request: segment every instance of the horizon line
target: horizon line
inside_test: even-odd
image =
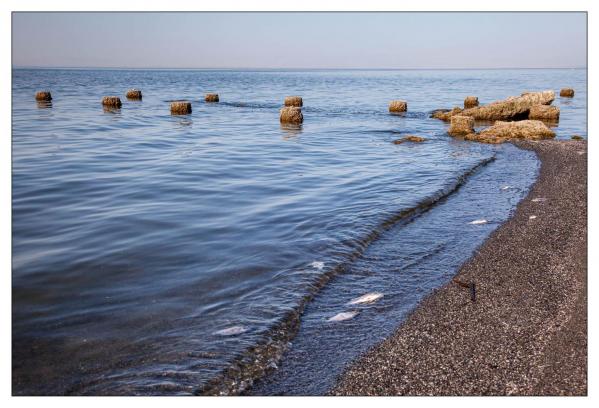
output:
[[[77,66],[47,66],[25,65],[12,65],[10,69],[36,69],[95,70],[214,70],[244,70],[297,71],[336,70],[343,71],[389,71],[412,70],[499,70],[554,69],[558,70],[565,69],[588,69],[588,66],[541,67],[481,67],[477,68],[453,67],[430,68],[422,67],[396,68],[380,67],[375,68],[353,67],[348,68],[322,67],[121,67]]]

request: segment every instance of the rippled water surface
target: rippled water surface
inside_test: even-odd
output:
[[[576,88],[574,99],[557,98],[554,104],[562,109],[557,138],[586,137],[586,70],[386,71],[221,71],[13,70],[13,393],[18,394],[174,394],[250,392],[262,394],[324,394],[345,364],[392,331],[425,294],[447,281],[491,231],[504,221],[533,182],[539,165],[533,154],[508,145],[493,146],[461,141],[448,136],[446,123],[427,117],[430,110],[460,105],[466,95],[477,95],[483,103],[534,90]],[[286,94],[304,96],[304,123],[299,129],[280,126],[278,111]],[[169,100],[189,99],[194,107],[192,115],[170,116]],[[348,307],[350,299],[374,291],[385,296],[373,305]],[[121,95],[123,108],[106,112],[99,103],[103,95]],[[388,115],[387,104],[392,99],[408,100],[407,114]],[[54,96],[51,105],[36,105],[33,95],[45,88]],[[391,142],[409,133],[428,138],[425,142],[396,145]],[[132,87],[142,89],[143,101],[127,101],[123,94]],[[359,313],[345,322],[328,322],[329,317],[352,310]],[[203,93],[219,92],[220,104],[205,104]],[[487,224],[471,225],[469,221],[486,218]]]

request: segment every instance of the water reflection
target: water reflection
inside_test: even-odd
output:
[[[37,106],[39,109],[43,109],[52,108],[52,102],[50,101],[37,101]]]
[[[559,122],[558,120],[542,119],[538,119],[540,120],[546,125],[549,127],[557,127],[559,126]]]
[[[180,126],[190,126],[194,123],[193,122],[189,117],[187,117],[183,114],[178,114],[172,113],[172,116],[176,119],[177,119],[176,123]]]
[[[560,105],[566,105],[564,106],[572,105],[573,103],[573,98],[565,97],[560,97],[559,101]]]
[[[103,109],[104,113],[116,114],[120,114],[122,109],[115,107],[103,105]]]
[[[280,127],[283,132],[283,138],[286,139],[293,138],[299,136],[302,132],[303,129],[301,124],[281,124]]]

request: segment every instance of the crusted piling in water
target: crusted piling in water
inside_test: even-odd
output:
[[[560,113],[560,109],[558,107],[545,105],[535,105],[530,108],[528,119],[536,119],[540,120],[553,121],[555,122],[559,120]]]
[[[107,107],[116,108],[120,108],[122,105],[120,98],[116,96],[104,96],[102,100],[102,105]]]
[[[479,104],[478,97],[474,96],[467,96],[464,101],[464,108],[466,109],[474,107],[479,106]]]
[[[303,115],[301,111],[301,108],[293,106],[289,106],[281,109],[280,112],[280,122],[282,123],[301,124],[303,121]]]
[[[35,99],[38,101],[43,101],[47,102],[52,100],[52,97],[50,92],[48,91],[38,91],[35,96]]]
[[[215,102],[219,102],[219,95],[215,93],[209,93],[205,95],[205,102],[211,102],[211,103]]]
[[[406,112],[407,110],[407,102],[402,100],[394,100],[389,103],[389,112],[397,113],[400,112]]]
[[[456,115],[458,116],[452,116],[450,126],[448,130],[448,133],[453,136],[468,135],[466,134],[474,133],[474,118],[467,116]]]
[[[570,88],[562,88],[560,91],[560,97],[574,97],[575,92],[574,89]]]
[[[188,114],[192,113],[192,107],[190,102],[188,101],[175,101],[171,103],[170,108],[171,114],[177,115],[181,115]]]
[[[142,98],[142,94],[141,90],[133,89],[129,89],[126,94],[127,99],[134,100],[141,100]]]
[[[302,107],[303,105],[303,101],[302,97],[298,96],[286,96],[284,100],[284,106],[289,107]]]

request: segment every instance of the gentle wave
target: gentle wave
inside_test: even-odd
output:
[[[348,255],[346,261],[329,269],[316,278],[310,286],[312,290],[305,294],[295,309],[291,310],[258,342],[235,359],[226,370],[195,391],[195,395],[226,395],[237,394],[243,391],[256,379],[264,375],[272,365],[276,365],[287,348],[288,342],[292,340],[299,328],[300,318],[305,307],[324,286],[336,275],[343,272],[351,262],[360,257],[364,250],[381,235],[384,231],[401,223],[406,223],[440,203],[459,190],[469,177],[482,168],[495,160],[495,155],[482,160],[464,172],[445,186],[413,207],[401,210],[381,223],[369,233],[357,242],[357,249],[352,253]]]

